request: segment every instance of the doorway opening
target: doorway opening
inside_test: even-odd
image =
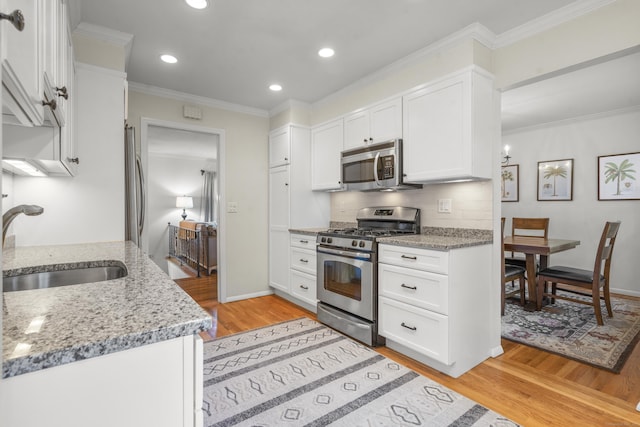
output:
[[[181,286],[195,286],[200,295],[225,301],[224,272],[225,260],[221,250],[224,246],[224,218],[219,207],[224,186],[224,130],[142,118],[141,123],[141,159],[147,174],[146,188],[148,204],[146,212],[146,227],[142,235],[142,248],[157,265]],[[175,252],[175,241],[184,236],[183,249],[197,243],[199,249],[192,249],[184,254]],[[198,237],[196,242],[191,239],[195,232]],[[186,206],[182,206],[186,197],[189,202]]]

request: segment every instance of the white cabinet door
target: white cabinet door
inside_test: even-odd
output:
[[[338,190],[342,188],[341,177],[340,153],[343,149],[343,120],[339,119],[322,125],[312,129],[312,149],[311,153],[312,159],[312,190]]]
[[[290,126],[285,126],[271,132],[269,138],[269,167],[274,167],[289,164],[290,162]]]
[[[287,165],[269,169],[269,223],[272,228],[274,226],[283,228],[288,230],[290,220],[289,215],[290,211],[289,206],[289,168]]]
[[[315,307],[317,303],[317,299],[316,290],[317,286],[316,281],[316,276],[295,270],[290,270],[290,277],[291,295]]]
[[[363,146],[370,143],[370,115],[368,110],[357,112],[344,117],[344,150]]]
[[[396,98],[373,106],[364,110],[348,115],[344,117],[344,150],[402,137],[402,98]]]
[[[271,227],[269,234],[269,282],[270,286],[288,293],[289,291],[289,234],[288,230]]]
[[[403,136],[404,142],[403,171],[407,182],[433,182],[460,179],[487,179],[492,177],[491,163],[491,154],[492,140],[497,137],[496,127],[497,117],[493,99],[492,79],[476,72],[467,70],[418,90],[403,97]]]
[[[11,13],[15,10],[20,10],[23,14],[25,23],[23,31],[18,31],[9,21],[3,21],[0,25],[1,36],[3,45],[2,70],[3,91],[7,90],[3,98],[4,106],[8,109],[18,122],[25,125],[42,125],[44,120],[44,112],[42,104],[42,95],[43,91],[41,47],[42,15],[41,4],[40,0],[0,0],[0,10],[4,13]]]
[[[403,137],[402,136],[402,98],[395,98],[395,99],[373,106],[370,110],[370,142],[375,143]]]

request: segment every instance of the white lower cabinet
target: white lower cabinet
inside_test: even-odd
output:
[[[302,234],[292,233],[290,236],[290,246],[289,253],[290,255],[289,286],[288,295],[294,298],[294,302],[302,302],[303,307],[315,312],[317,304],[316,287],[316,264],[317,260],[316,249],[316,241],[315,236]]]
[[[491,355],[490,327],[490,289],[491,269],[487,268],[491,259],[491,245],[475,246],[444,251],[379,244],[379,334],[386,338],[387,346],[456,378]]]
[[[114,427],[161,426],[170,427],[203,426],[202,399],[203,357],[202,339],[197,334],[160,342],[3,379],[0,391],[0,424],[4,427],[31,427],[54,426],[77,427]]]

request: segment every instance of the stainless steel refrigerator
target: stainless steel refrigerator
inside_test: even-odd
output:
[[[125,195],[126,199],[125,206],[126,214],[125,231],[125,240],[130,240],[140,247],[142,247],[142,235],[144,227],[145,215],[145,189],[144,174],[140,155],[137,147],[135,135],[135,128],[125,123],[124,133],[125,145]]]

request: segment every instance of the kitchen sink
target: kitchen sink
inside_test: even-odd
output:
[[[17,291],[39,289],[71,285],[105,281],[125,277],[128,273],[126,269],[123,265],[108,265],[106,266],[83,267],[69,268],[63,270],[40,272],[36,272],[8,277],[3,277],[3,292]]]

